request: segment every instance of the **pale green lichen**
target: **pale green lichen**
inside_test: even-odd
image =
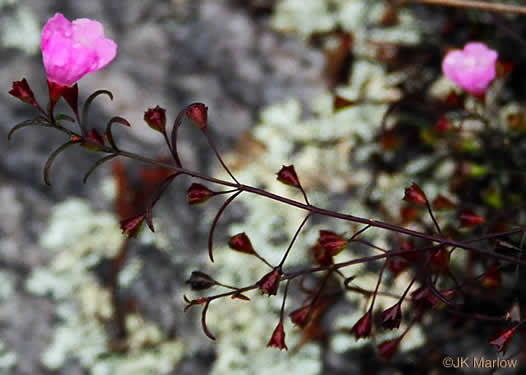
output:
[[[6,375],[10,374],[10,370],[16,365],[17,359],[16,353],[9,350],[4,342],[0,338],[0,375]]]
[[[13,294],[14,290],[14,280],[12,276],[9,272],[0,271],[0,302],[6,300]]]
[[[127,315],[126,324],[130,334],[126,342],[128,350],[122,353],[113,352],[108,348],[109,340],[106,325],[113,316],[110,291],[101,286],[90,269],[104,259],[114,256],[122,244],[124,239],[115,216],[105,212],[96,212],[90,208],[87,202],[72,198],[56,206],[51,215],[48,230],[41,236],[41,245],[56,254],[50,265],[34,270],[26,282],[27,289],[34,294],[49,296],[54,299],[57,305],[56,313],[60,320],[52,341],[42,357],[43,365],[52,370],[62,367],[67,359],[72,358],[78,360],[81,365],[89,370],[91,375],[123,375],[170,374],[185,352],[183,343],[178,339],[166,338],[156,324],[145,320],[139,315]],[[137,261],[130,261],[119,276],[119,283],[124,286],[130,283],[141,271],[141,263]]]
[[[2,1],[0,4],[0,11],[6,10],[2,8],[14,7],[13,14],[8,16],[4,16],[0,31],[1,35],[1,42],[4,47],[9,48],[16,48],[21,50],[30,55],[37,53],[40,45],[40,32],[41,26],[34,12],[29,8],[16,5],[16,1]]]
[[[372,177],[366,162],[379,147],[374,140],[389,102],[398,100],[402,94],[395,88],[405,77],[404,73],[386,71],[384,66],[373,61],[374,51],[369,42],[378,39],[411,44],[419,42],[418,23],[408,12],[402,11],[400,26],[370,33],[365,26],[377,22],[385,8],[384,2],[350,1],[306,1],[284,0],[279,2],[273,20],[273,25],[282,31],[295,32],[306,38],[313,33],[329,30],[338,24],[353,32],[355,39],[354,51],[357,55],[348,84],[338,87],[337,94],[351,100],[367,98],[370,104],[355,105],[339,111],[333,111],[333,95],[328,93],[314,99],[310,107],[304,109],[298,100],[291,99],[268,107],[261,113],[261,120],[251,133],[254,139],[265,147],[234,173],[242,183],[264,187],[270,191],[299,200],[303,199],[300,192],[276,181],[275,174],[282,165],[293,164],[313,204],[330,208],[332,195],[352,191],[352,199],[338,203],[338,211],[369,218],[378,215],[363,203],[365,195],[383,202],[390,215],[398,216],[404,190],[414,175],[435,161],[430,158],[418,158],[399,174],[380,173],[372,191],[366,189]],[[250,294],[251,301],[220,301],[212,303],[208,315],[208,326],[217,336],[217,358],[212,374],[234,373],[255,375],[286,372],[292,374],[317,374],[321,373],[319,348],[313,344],[304,345],[295,355],[286,357],[279,351],[264,348],[278,320],[281,298],[260,297],[257,292]],[[307,212],[243,193],[237,200],[248,208],[242,222],[231,225],[227,234],[247,232],[255,249],[273,264],[279,263],[290,239]],[[217,248],[215,254],[214,275],[222,282],[235,285],[251,285],[270,270],[253,258],[233,252],[227,248]],[[331,220],[323,224],[308,224],[298,237],[286,264],[288,268],[308,263],[310,247],[315,243],[320,229],[329,229],[342,233],[351,233],[357,228],[348,222]],[[346,293],[353,310],[337,319],[335,328],[351,328],[362,315],[370,301],[354,293]],[[343,269],[346,276],[357,275],[354,285],[369,289],[376,284],[378,275],[367,270],[364,264]],[[332,337],[331,348],[337,353],[359,346],[371,344],[369,340],[356,341],[352,336],[339,334]],[[419,347],[426,341],[420,325],[415,325],[402,342],[401,351]],[[389,248],[388,232],[372,229],[364,235],[377,246]],[[402,274],[389,285],[389,291],[401,294],[410,281],[408,274]],[[299,331],[285,322],[287,344],[292,348],[298,341]],[[378,296],[376,306],[386,308],[394,303],[392,298]],[[375,335],[375,343],[393,337],[396,333],[379,331]],[[353,247],[337,256],[337,261],[349,260]],[[234,163],[247,156],[227,155],[228,163]],[[434,194],[438,187],[422,185]],[[297,307],[289,299],[286,311]],[[304,119],[301,113],[310,113],[315,115]]]

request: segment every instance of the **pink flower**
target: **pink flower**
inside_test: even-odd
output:
[[[442,69],[445,76],[454,82],[467,92],[477,96],[483,94],[496,75],[496,62],[499,54],[494,50],[489,49],[484,43],[467,43],[463,50],[454,50],[449,52],[445,57],[442,64]]]
[[[47,74],[48,80],[62,86],[72,86],[86,74],[100,70],[111,62],[116,57],[117,45],[113,40],[105,38],[103,26],[99,22],[87,19],[77,19],[72,22],[68,21],[62,14],[58,13],[47,22],[42,31],[41,40],[41,46],[44,66]]]

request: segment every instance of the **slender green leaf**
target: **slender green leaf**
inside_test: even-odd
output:
[[[80,142],[79,140],[73,140],[75,141],[70,141],[63,144],[54,151],[51,154],[46,162],[44,169],[44,181],[47,185],[51,185],[49,178],[50,170],[53,163],[57,156],[67,148],[71,146]]]
[[[83,126],[87,126],[88,117],[89,109],[94,99],[98,96],[102,94],[108,95],[107,96],[111,99],[109,100],[113,100],[113,94],[108,90],[97,90],[92,94],[88,97],[84,104],[83,108],[82,117],[82,124]]]
[[[117,154],[111,154],[100,159],[94,163],[92,167],[88,170],[83,179],[83,183],[85,184],[90,175],[101,165],[107,161],[109,161],[119,155]]]
[[[131,124],[125,119],[121,117],[117,116],[115,116],[110,119],[107,124],[105,132],[105,136],[108,141],[113,148],[113,149],[118,151],[119,150],[116,145],[113,138],[112,131],[112,125],[115,123],[122,124],[120,125],[131,127]]]
[[[28,126],[36,126],[51,127],[55,127],[47,121],[47,119],[42,116],[35,117],[35,118],[21,122],[16,125],[12,128],[8,134],[8,140],[11,140],[12,135],[18,130]]]

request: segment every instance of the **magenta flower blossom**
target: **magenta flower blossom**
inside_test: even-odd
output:
[[[496,75],[496,63],[498,56],[497,52],[488,48],[484,43],[467,43],[463,50],[454,50],[449,52],[445,57],[442,63],[442,69],[445,76],[466,91],[474,95],[478,96],[484,93]]]
[[[113,40],[104,37],[104,30],[102,25],[97,21],[86,19],[77,19],[70,23],[62,14],[58,13],[47,22],[42,31],[41,40],[41,46],[44,66],[47,74],[48,81],[64,86],[72,86],[86,74],[100,70],[111,62],[116,57],[117,45]]]

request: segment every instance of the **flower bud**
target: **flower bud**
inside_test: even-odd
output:
[[[310,321],[312,309],[312,305],[309,304],[293,311],[289,315],[290,318],[293,323],[300,328],[304,328],[308,323]]]
[[[261,278],[257,283],[262,292],[269,295],[276,295],[278,290],[281,276],[281,272],[276,269],[273,270]]]
[[[437,210],[446,210],[450,209],[454,207],[454,205],[452,201],[442,195],[439,195],[433,200],[432,204],[434,209]]]
[[[432,270],[435,272],[443,273],[447,273],[448,271],[450,254],[448,250],[444,248],[440,248],[439,250],[435,252],[432,258],[431,263]]]
[[[441,116],[437,121],[435,125],[435,128],[437,132],[441,133],[445,133],[449,131],[453,128],[453,125],[446,116]]]
[[[209,288],[217,284],[217,282],[208,275],[202,272],[198,271],[193,271],[190,277],[185,283],[190,285],[191,289],[196,290],[204,290]]]
[[[328,266],[333,264],[334,263],[333,258],[326,249],[321,246],[318,241],[312,249],[315,261],[321,266]]]
[[[494,345],[497,351],[497,352],[501,352],[504,355],[506,351],[518,325],[515,326],[504,331],[500,333],[494,338],[489,341],[489,344]]]
[[[427,201],[426,195],[425,194],[419,186],[415,183],[414,182],[411,186],[405,189],[405,194],[403,198],[403,200],[419,205],[426,205]]]
[[[385,361],[389,361],[397,350],[400,342],[402,338],[397,338],[385,341],[378,345],[378,349],[380,357]]]
[[[280,321],[273,332],[273,333],[267,345],[267,347],[275,347],[280,349],[281,350],[286,349],[284,350],[288,350],[288,349],[285,343],[285,333],[283,325],[284,324]]]
[[[244,253],[249,254],[255,254],[255,251],[248,236],[247,236],[245,232],[242,232],[231,237],[229,241],[229,245],[231,249]]]
[[[144,114],[144,121],[153,129],[164,134],[166,130],[166,110],[157,105],[155,108],[149,108]]]
[[[32,105],[38,107],[36,100],[32,91],[26,79],[25,78],[20,81],[16,81],[12,83],[12,88],[9,92],[9,94],[15,97],[24,102]]]
[[[91,129],[86,135],[86,136],[82,142],[82,146],[90,150],[99,151],[100,147],[104,146],[104,139],[96,129]]]
[[[331,231],[320,230],[319,241],[320,244],[332,257],[340,252],[347,246],[348,242],[345,238]]]
[[[499,288],[502,282],[501,272],[496,264],[492,264],[490,265],[489,265],[484,276],[482,280],[482,285],[487,288]]]
[[[207,106],[201,103],[194,103],[187,107],[186,114],[191,121],[198,127],[202,130],[207,130],[207,112],[208,110]]]
[[[283,166],[277,174],[277,180],[287,185],[299,188],[301,186],[293,165],[288,165],[290,166]]]
[[[386,329],[394,329],[399,327],[402,318],[401,305],[399,302],[391,307],[383,311],[381,316],[382,320],[382,326]]]
[[[363,317],[358,320],[356,324],[352,327],[351,332],[355,337],[358,341],[361,338],[366,338],[370,335],[372,327],[372,316],[371,311],[368,311]]]
[[[142,215],[139,215],[128,218],[120,221],[120,225],[122,232],[128,236],[128,237],[135,238],[139,232],[142,227],[143,222],[144,222],[145,217],[142,213]]]
[[[190,205],[193,205],[203,203],[215,195],[215,192],[212,191],[205,186],[201,184],[197,183],[193,183],[187,191],[187,200]]]
[[[389,260],[388,266],[391,271],[392,272],[394,277],[396,277],[407,268],[408,264],[408,262],[400,256],[391,256]]]
[[[481,216],[476,214],[473,211],[467,210],[464,211],[459,214],[459,218],[463,227],[472,227],[481,224],[485,222],[485,218]]]

